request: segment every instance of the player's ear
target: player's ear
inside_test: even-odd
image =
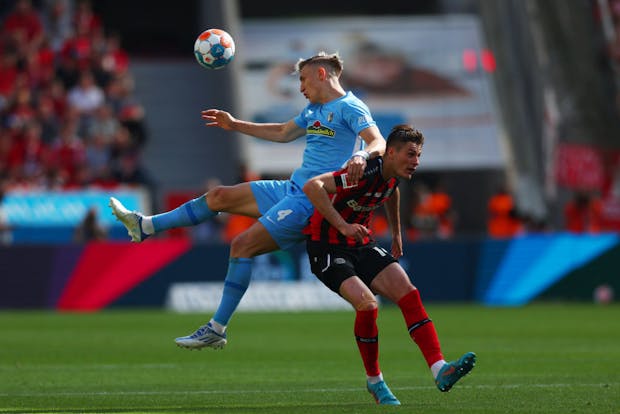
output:
[[[318,70],[319,79],[322,81],[324,81],[327,77],[327,72],[325,68],[323,67],[319,67]]]

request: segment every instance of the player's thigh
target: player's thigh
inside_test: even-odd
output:
[[[340,251],[320,242],[314,241],[307,241],[306,246],[307,251],[310,262],[310,267],[313,274],[326,286],[337,294],[341,294],[340,289],[342,284],[348,279],[356,276],[355,265],[355,257],[347,252]]]
[[[262,223],[281,249],[289,249],[305,239],[303,231],[313,211],[312,205],[305,196],[293,195],[289,194],[281,199],[266,211],[260,211],[264,214],[258,219]]]
[[[295,190],[291,182],[287,180],[257,180],[249,183],[254,198],[258,207],[260,214],[263,215],[274,206],[291,194]]]
[[[274,251],[280,248],[274,239],[263,225],[262,223],[256,222],[246,230],[234,238],[231,243],[230,254],[231,257],[240,258],[248,258]]]
[[[372,292],[358,276],[353,276],[348,278],[341,283],[339,292],[342,297],[350,303],[357,310],[371,310],[377,308],[378,306],[375,296]]]
[[[399,301],[404,296],[411,291],[415,289],[404,269],[397,262],[393,262],[380,271],[374,279],[371,284],[372,291],[390,300],[395,303]]]
[[[238,214],[258,218],[260,214],[250,183],[246,182],[231,186],[218,186],[206,193],[207,203],[210,209],[214,211],[225,212],[233,214]]]

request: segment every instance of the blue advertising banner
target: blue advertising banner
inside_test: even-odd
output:
[[[109,198],[113,196],[119,199],[128,209],[143,211],[148,210],[148,205],[145,194],[139,190],[120,190],[114,191],[86,190],[84,191],[72,191],[52,192],[48,191],[36,192],[30,191],[26,192],[16,191],[8,192],[5,197],[3,207],[6,213],[8,223],[12,226],[17,227],[23,226],[30,227],[52,227],[75,226],[82,221],[89,209],[93,208],[97,210],[100,223],[105,226],[115,225],[115,218],[108,211]]]

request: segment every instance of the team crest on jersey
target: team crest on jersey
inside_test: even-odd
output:
[[[307,134],[321,135],[329,137],[334,137],[335,135],[335,130],[321,124],[321,122],[317,120],[312,125],[307,127]]]

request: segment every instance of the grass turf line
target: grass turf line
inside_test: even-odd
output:
[[[209,318],[203,315],[182,315],[158,311],[135,311],[113,310],[96,313],[0,312],[0,413],[18,412],[41,413],[190,413],[194,412],[303,413],[363,413],[393,411],[394,407],[377,407],[364,386],[364,371],[352,336],[354,312],[238,313],[230,324],[229,344],[224,351],[189,351],[175,347],[172,338],[189,333]],[[519,308],[489,308],[480,306],[427,304],[427,310],[434,321],[447,359],[455,359],[468,350],[478,353],[477,367],[448,393],[437,391],[417,346],[408,337],[400,311],[390,306],[379,310],[380,351],[381,365],[386,380],[405,408],[420,413],[462,412],[467,413],[620,413],[620,382],[617,372],[620,355],[620,307],[568,304],[537,304]]]

